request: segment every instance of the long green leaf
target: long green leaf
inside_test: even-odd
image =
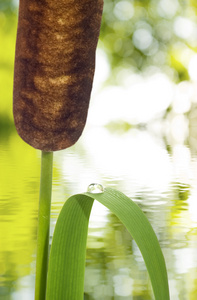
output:
[[[143,256],[151,281],[154,294],[156,300],[170,300],[166,267],[163,255],[157,238],[147,218],[138,206],[129,198],[120,192],[110,188],[106,188],[104,192],[96,194],[87,193],[71,196],[64,205],[57,221],[53,238],[50,256],[47,286],[47,300],[82,300],[83,296],[85,261],[86,246],[89,217],[94,199],[95,199],[111,210],[120,220],[125,226],[136,242]]]
[[[47,290],[46,299],[51,300],[83,300],[84,280],[84,275],[86,251],[86,244],[88,227],[89,217],[92,206],[94,200],[90,197],[83,195],[76,195],[69,198],[64,205],[58,218],[53,237],[50,255],[48,271]]]

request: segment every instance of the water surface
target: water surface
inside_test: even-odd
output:
[[[54,156],[53,195],[51,217],[51,238],[57,217],[63,204],[70,195],[86,191],[89,184],[96,182],[101,184],[105,187],[112,187],[120,190],[133,199],[142,209],[150,221],[157,235],[165,257],[168,271],[171,299],[176,300],[193,300],[197,298],[197,173],[197,158],[194,144],[175,142],[170,144],[164,136],[145,128],[141,129],[133,128],[121,131],[100,126],[88,126],[77,144],[67,150],[56,152]],[[12,299],[34,300],[34,284],[37,218],[40,168],[40,153],[24,143],[18,136],[14,130],[1,137],[0,152],[0,274],[0,300]],[[95,202],[90,220],[89,233],[87,247],[87,256],[85,280],[85,299],[105,300],[120,299],[132,300],[153,299],[150,282],[143,259],[137,246],[127,231],[117,218],[101,205]]]

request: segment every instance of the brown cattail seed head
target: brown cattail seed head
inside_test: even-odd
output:
[[[64,149],[72,145],[77,141],[81,134],[85,125],[93,79],[95,66],[95,53],[99,35],[103,4],[103,0],[26,0],[20,0],[15,62],[14,83],[14,95],[13,110],[16,129],[23,140],[35,148],[45,151],[54,151]]]

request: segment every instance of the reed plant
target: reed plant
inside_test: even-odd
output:
[[[165,262],[157,237],[143,212],[133,201],[119,191],[109,188],[104,188],[99,184],[90,184],[87,192],[71,196],[65,203],[58,218],[53,237],[49,257],[49,237],[51,202],[53,158],[53,152],[67,148],[75,143],[82,133],[86,120],[95,66],[95,53],[99,34],[103,4],[103,0],[64,0],[56,1],[52,0],[42,1],[38,0],[32,1],[20,0],[15,62],[13,111],[16,129],[23,140],[35,148],[41,150],[41,172],[38,223],[35,294],[35,300],[82,300],[84,291],[84,278],[87,234],[90,212],[95,199],[112,211],[125,226],[136,242],[145,261],[152,285],[154,295],[156,300],[169,300],[168,280]]]

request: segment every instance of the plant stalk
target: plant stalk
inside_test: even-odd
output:
[[[53,152],[46,152],[42,151],[41,164],[40,190],[39,201],[38,223],[37,244],[36,272],[35,291],[35,300],[45,300],[46,288],[47,277],[48,261],[49,243],[50,221],[51,202],[52,184],[53,157]]]

